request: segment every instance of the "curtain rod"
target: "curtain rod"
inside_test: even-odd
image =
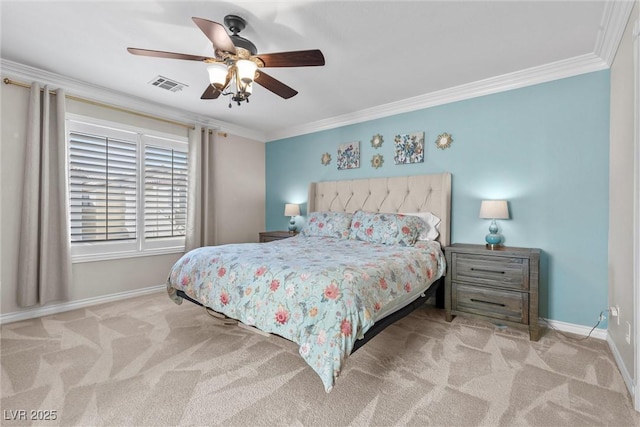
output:
[[[155,120],[188,128],[195,129],[195,128],[192,124],[188,124],[159,117],[133,110],[104,103],[66,94],[65,97],[72,100],[110,109],[121,112],[132,114],[138,116]],[[30,88],[31,85],[6,78],[5,77],[3,81],[6,84],[10,84],[25,88]],[[50,95],[55,95],[55,91],[50,91]]]

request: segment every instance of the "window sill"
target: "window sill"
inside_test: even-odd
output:
[[[132,258],[155,256],[161,255],[178,254],[178,253],[182,254],[186,251],[183,245],[178,247],[173,247],[153,249],[149,249],[142,252],[141,251],[121,252],[116,252],[97,254],[78,254],[72,256],[72,264],[101,261],[114,260]]]

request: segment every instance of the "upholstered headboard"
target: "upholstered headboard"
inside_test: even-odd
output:
[[[442,246],[450,245],[451,180],[451,173],[425,175],[318,182],[311,183],[309,187],[308,212],[323,211],[339,211],[352,213],[359,209],[375,212],[393,213],[430,212],[439,217],[441,221],[439,228],[439,240]]]

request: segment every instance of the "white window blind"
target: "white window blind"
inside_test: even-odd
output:
[[[137,148],[135,143],[127,141],[75,132],[70,132],[69,139],[70,171],[70,198],[71,242],[129,240],[136,240],[137,158]]]
[[[150,145],[146,145],[144,160],[145,170],[144,177],[144,232],[147,239],[172,237],[185,235],[186,227],[187,187],[187,151]]]
[[[85,118],[81,121],[73,119],[67,120],[69,174],[70,218],[72,259],[76,262],[183,251],[186,231],[187,205],[187,140],[126,126]]]

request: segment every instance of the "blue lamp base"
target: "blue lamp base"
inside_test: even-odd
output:
[[[495,249],[501,247],[502,237],[498,232],[498,227],[494,220],[492,220],[489,230],[490,233],[486,235],[485,239],[486,243],[486,247],[490,249]]]
[[[296,225],[295,220],[292,216],[289,222],[289,224],[288,229],[290,233],[295,233],[297,228]]]

